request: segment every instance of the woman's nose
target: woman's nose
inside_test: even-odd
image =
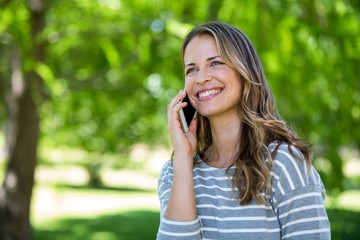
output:
[[[197,80],[196,78],[196,83],[200,85],[204,85],[207,82],[211,80],[211,76],[209,74],[206,70],[200,70],[198,73]]]

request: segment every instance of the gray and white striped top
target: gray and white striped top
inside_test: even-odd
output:
[[[172,162],[168,161],[164,166],[159,179],[158,194],[161,206],[161,220],[157,236],[157,240],[192,239],[212,239],[216,240],[241,239],[330,239],[330,225],[325,208],[325,190],[319,175],[313,166],[308,172],[305,160],[298,160],[291,155],[286,144],[282,144],[277,153],[271,173],[272,183],[272,190],[268,198],[271,205],[257,204],[254,199],[247,205],[240,205],[236,197],[238,193],[237,189],[233,190],[226,170],[212,167],[201,161],[195,165],[193,171],[197,213],[198,219],[191,221],[174,221],[166,218],[164,214],[167,204],[172,183],[173,169]],[[269,145],[270,152],[276,147],[274,143]],[[300,154],[299,150],[292,148],[295,153]],[[230,174],[235,170],[231,167]]]

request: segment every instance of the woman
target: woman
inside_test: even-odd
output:
[[[157,239],[319,239],[330,239],[330,229],[325,207],[325,191],[319,175],[311,164],[309,147],[305,145],[275,112],[274,99],[265,78],[261,63],[249,39],[238,28],[222,23],[208,23],[194,28],[186,37],[182,48],[185,77],[185,90],[180,92],[170,103],[168,109],[168,128],[174,150],[174,157],[164,165],[159,181],[158,192],[161,205],[161,219]],[[197,113],[197,117],[192,120],[188,132],[183,132],[179,118],[179,110],[188,104],[182,101],[187,94]]]

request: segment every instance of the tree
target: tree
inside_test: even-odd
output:
[[[3,10],[2,13],[12,17],[14,22],[10,22],[9,26],[9,33],[13,34],[6,48],[2,46],[4,52],[8,55],[10,59],[9,63],[11,71],[10,75],[2,75],[3,87],[6,86],[6,93],[9,122],[6,135],[8,151],[8,163],[3,184],[0,191],[0,239],[31,239],[31,228],[29,220],[30,204],[34,179],[34,172],[36,164],[38,139],[39,135],[39,125],[40,121],[38,113],[38,108],[41,102],[42,79],[36,72],[34,66],[37,62],[43,61],[44,57],[44,42],[39,38],[44,28],[44,15],[46,10],[42,1],[38,0],[28,1],[27,7],[22,1],[9,1],[7,10]],[[15,23],[18,19],[26,17],[26,21]]]

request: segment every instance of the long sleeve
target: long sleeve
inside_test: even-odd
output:
[[[287,145],[283,144],[279,149],[275,158],[273,169],[271,173],[272,177],[272,192],[271,201],[278,218],[281,227],[282,239],[290,240],[293,239],[316,239],[320,240],[331,239],[330,232],[330,225],[325,207],[325,190],[319,175],[312,165],[309,172],[305,160],[294,158],[290,153]],[[303,156],[297,149],[292,148],[294,153],[301,157]]]
[[[186,240],[196,240],[201,239],[200,224],[199,219],[191,221],[174,221],[166,218],[164,214],[166,209],[169,198],[171,188],[173,172],[172,162],[168,161],[164,166],[161,173],[158,183],[158,195],[160,203],[160,223],[158,232],[157,236],[157,240],[173,240],[177,239]]]

